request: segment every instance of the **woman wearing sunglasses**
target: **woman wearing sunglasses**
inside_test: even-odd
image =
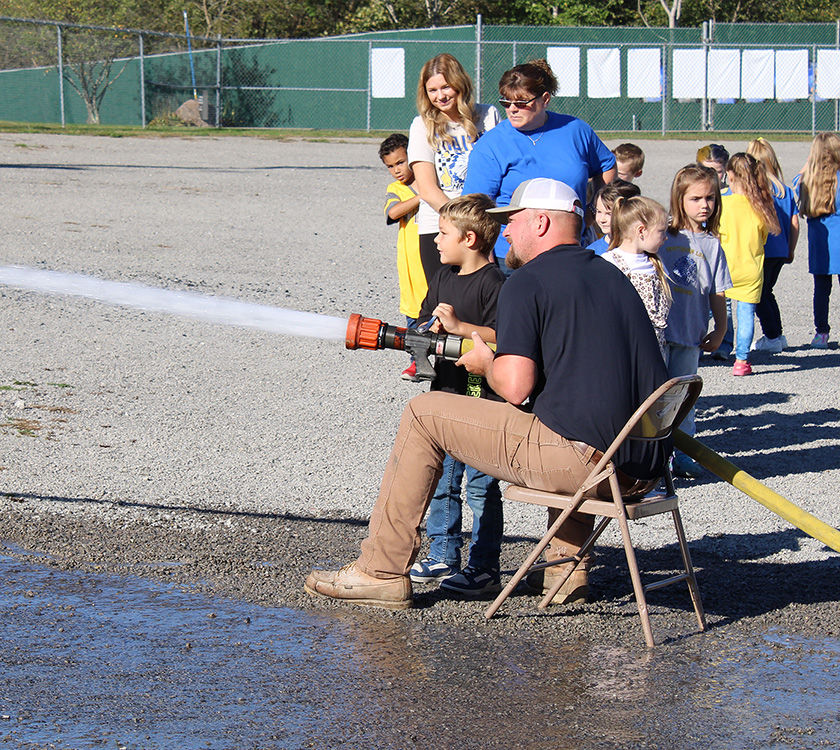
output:
[[[592,179],[595,190],[614,179],[616,173],[614,156],[589,125],[580,119],[548,110],[549,101],[557,89],[557,81],[546,60],[535,60],[515,67],[503,74],[499,84],[500,104],[506,111],[507,120],[483,137],[475,146],[470,157],[464,193],[485,193],[495,200],[499,206],[509,205],[512,194],[521,182],[536,177],[546,177],[564,182],[575,190],[583,205],[587,205],[587,182]],[[508,244],[500,234],[495,250],[496,257],[503,270]]]
[[[408,159],[415,175],[415,186],[421,199],[417,217],[420,245],[420,255],[427,281],[431,279],[441,266],[439,253],[434,240],[439,231],[437,210],[446,202],[461,195],[471,151],[481,135],[499,123],[499,113],[493,105],[475,104],[473,82],[456,58],[444,52],[426,62],[421,70],[417,93],[418,115],[411,124],[409,132]]]

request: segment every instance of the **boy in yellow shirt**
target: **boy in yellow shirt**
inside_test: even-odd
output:
[[[379,149],[379,156],[395,180],[387,186],[384,208],[387,224],[399,223],[397,246],[397,263],[400,292],[400,313],[405,315],[408,328],[415,327],[422,303],[428,291],[424,270],[420,258],[418,229],[416,219],[420,198],[413,186],[414,174],[407,157],[408,138],[404,134],[394,133],[384,140]],[[416,381],[416,367],[413,360],[401,374],[403,380]]]

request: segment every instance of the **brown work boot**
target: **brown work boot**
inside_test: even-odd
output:
[[[571,574],[551,600],[550,604],[568,604],[578,602],[586,602],[588,595],[588,569],[590,565],[589,560],[584,560],[583,564]],[[564,574],[575,564],[572,562],[533,572],[526,577],[526,586],[531,589],[545,594],[550,590],[560,575]]]
[[[351,563],[336,571],[312,570],[304,585],[305,592],[313,595],[342,600],[357,604],[392,609],[405,609],[412,607],[412,587],[408,576],[397,576],[386,578],[377,578],[369,575],[356,568],[356,563]]]

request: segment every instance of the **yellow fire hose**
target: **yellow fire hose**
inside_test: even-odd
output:
[[[733,464],[692,437],[678,429],[674,432],[675,446],[719,477],[806,533],[836,551],[840,552],[840,531],[823,522],[785,498],[779,495]]]

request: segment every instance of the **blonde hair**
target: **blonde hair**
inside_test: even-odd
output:
[[[750,141],[745,152],[752,156],[765,168],[768,180],[776,189],[777,194],[783,196],[785,192],[784,176],[775,151],[770,143],[761,136],[757,139]]]
[[[617,162],[621,162],[625,163],[633,174],[636,174],[643,169],[645,162],[645,155],[642,149],[638,146],[632,143],[623,143],[612,150]]]
[[[667,225],[668,219],[668,214],[665,208],[655,200],[640,196],[626,198],[620,197],[616,199],[612,209],[610,242],[608,247],[608,251],[616,249],[627,238],[631,236],[633,228],[638,224],[648,228],[657,224]],[[670,303],[672,297],[668,277],[661,259],[657,253],[649,253],[644,253],[650,260],[662,286],[664,294]]]
[[[681,230],[688,229],[690,225],[684,207],[684,197],[690,187],[701,182],[707,182],[712,186],[715,192],[715,206],[706,221],[705,231],[718,238],[719,234],[719,227],[721,211],[721,197],[719,179],[714,169],[697,164],[689,164],[678,171],[673,181],[670,196],[670,213],[669,232],[674,236]]]
[[[469,141],[475,141],[478,136],[473,82],[457,59],[447,53],[442,53],[427,61],[421,70],[417,92],[417,109],[426,127],[428,141],[434,147],[438,140],[448,144],[455,141],[448,131],[449,118],[431,103],[426,88],[427,81],[436,75],[442,75],[448,85],[455,91],[460,124],[466,130]]]
[[[813,218],[832,214],[836,212],[837,171],[840,167],[840,136],[832,132],[825,132],[817,135],[812,143],[807,161],[801,177],[799,196],[800,211],[803,215]]]
[[[781,231],[769,182],[765,168],[752,156],[743,152],[739,152],[733,155],[726,164],[727,172],[732,174],[752,207],[761,220],[764,226],[770,234],[779,235]]]
[[[460,233],[462,238],[470,231],[475,233],[477,241],[476,250],[481,254],[487,256],[493,248],[498,237],[501,227],[500,223],[487,213],[487,210],[495,207],[495,202],[486,195],[481,193],[475,193],[459,196],[449,201],[442,206],[439,211],[439,217],[451,222]]]

